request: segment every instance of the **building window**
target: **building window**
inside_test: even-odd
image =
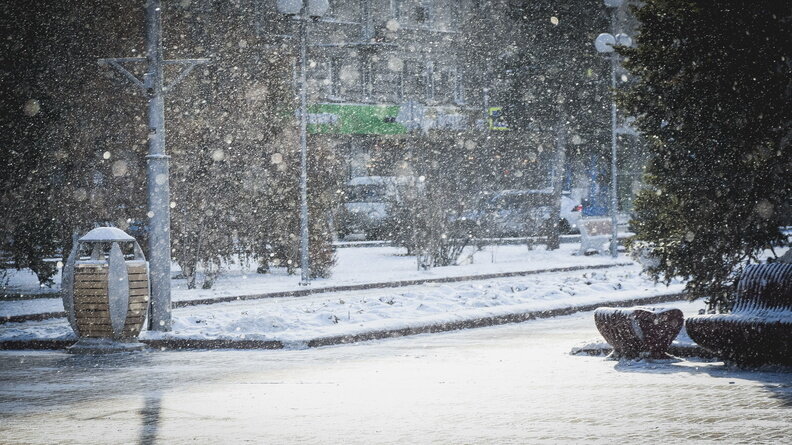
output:
[[[335,55],[326,59],[320,64],[318,78],[322,83],[323,87],[322,90],[327,100],[336,101],[358,100],[360,96],[365,95],[364,80],[364,67],[360,58],[352,58]]]
[[[327,63],[327,79],[328,83],[327,88],[328,96],[333,99],[340,98],[341,94],[340,93],[341,80],[340,75],[340,59],[336,57],[331,57]]]
[[[421,77],[424,81],[425,98],[427,103],[435,100],[435,90],[434,67],[434,61],[426,61],[425,69]]]
[[[424,79],[424,70],[419,61],[411,60],[409,61],[404,61],[402,79],[402,99],[406,100],[410,99],[420,101],[425,100],[426,83]]]
[[[456,67],[454,71],[454,102],[461,105],[466,103],[465,92],[465,81],[463,69]]]
[[[391,14],[393,18],[397,18],[397,19],[402,17],[403,9],[403,0],[390,0],[390,4]]]
[[[430,10],[431,18],[431,26],[448,31],[454,31],[459,29],[460,23],[460,16],[466,9],[467,6],[457,0],[451,1],[446,0],[441,2],[435,2]]]
[[[397,100],[400,102],[404,102],[407,98],[405,87],[405,79],[406,77],[403,69],[402,72],[398,73],[397,76],[398,87]]]
[[[373,99],[374,91],[375,75],[372,62],[370,58],[366,56],[361,56],[361,68],[362,66],[361,75],[362,99],[365,101],[370,101]]]
[[[371,0],[360,0],[360,7],[362,39],[366,40],[370,39],[374,37],[374,32],[372,23],[371,4]]]
[[[429,26],[433,24],[436,19],[435,15],[436,9],[434,0],[390,0],[390,12],[392,17],[397,19],[404,25],[411,26],[409,25]],[[460,7],[454,3],[453,7]]]
[[[440,70],[434,74],[434,86],[435,98],[438,103],[447,104],[452,103],[454,96],[455,74],[455,67],[447,67]]]
[[[425,24],[430,22],[430,13],[429,8],[424,5],[416,6],[414,16],[415,22],[421,24]]]
[[[400,103],[403,98],[402,71],[394,71],[387,61],[380,59],[372,63],[372,67],[374,75],[373,90],[373,100],[376,102]]]
[[[400,96],[401,100],[413,100],[424,103],[428,103],[435,100],[434,61],[423,62],[416,60],[404,61],[404,63],[401,80]]]
[[[352,1],[331,0],[329,3],[329,7],[328,11],[325,15],[326,18],[331,18],[337,20],[354,22],[361,19],[361,12],[363,10],[361,6]],[[370,1],[368,0],[360,0],[363,1]]]

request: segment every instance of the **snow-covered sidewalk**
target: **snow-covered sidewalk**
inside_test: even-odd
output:
[[[409,328],[531,312],[555,310],[597,304],[606,304],[680,292],[683,286],[678,282],[668,287],[654,284],[641,275],[639,266],[631,265],[598,270],[540,274],[531,276],[442,284],[428,284],[398,288],[318,294],[302,297],[292,297],[216,304],[175,309],[173,332],[167,333],[143,332],[142,339],[180,338],[185,339],[273,340],[289,344],[297,344],[320,338],[357,335],[369,332]],[[63,318],[38,322],[10,323],[0,326],[0,340],[51,339],[72,337],[71,329]]]

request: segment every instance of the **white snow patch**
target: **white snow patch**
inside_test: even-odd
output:
[[[490,280],[323,294],[301,297],[276,298],[197,306],[175,309],[173,313],[173,331],[169,333],[143,332],[142,338],[152,339],[167,337],[203,339],[257,339],[280,340],[290,344],[321,337],[354,335],[373,331],[398,329],[518,313],[542,311],[586,305],[606,304],[610,302],[681,291],[682,285],[678,282],[669,287],[655,285],[639,274],[639,266],[623,266],[606,270],[551,273],[534,276],[494,279]],[[64,319],[42,322],[13,323],[0,326],[0,339],[21,338],[64,337],[72,332]]]

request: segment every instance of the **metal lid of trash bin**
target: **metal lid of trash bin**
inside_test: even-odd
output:
[[[130,242],[135,241],[135,238],[126,233],[122,230],[112,227],[99,227],[90,231],[79,239],[80,242]]]

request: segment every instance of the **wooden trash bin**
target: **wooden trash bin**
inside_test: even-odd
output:
[[[102,227],[90,231],[75,243],[63,272],[62,292],[64,307],[73,330],[80,339],[77,344],[95,346],[100,343],[82,340],[87,339],[104,340],[108,345],[114,343],[135,343],[145,322],[150,296],[148,265],[140,247],[134,238],[117,228]]]

